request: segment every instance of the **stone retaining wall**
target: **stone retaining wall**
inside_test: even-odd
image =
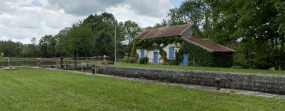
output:
[[[163,69],[143,68],[127,67],[105,66],[96,66],[96,71],[97,73],[113,75],[130,77],[137,78],[143,78],[170,82],[181,83],[191,84],[216,87],[215,79],[218,78],[222,78],[221,87],[224,88],[240,89],[247,90],[265,92],[270,93],[281,94],[285,94],[285,75],[277,75],[255,74],[232,73],[224,72],[202,71],[197,71],[175,70]]]

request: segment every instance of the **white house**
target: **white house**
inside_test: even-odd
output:
[[[195,25],[193,24],[185,24],[183,25],[179,25],[168,27],[164,26],[160,28],[151,29],[147,30],[142,33],[137,37],[133,40],[150,39],[162,38],[171,37],[180,37],[184,40],[192,44],[196,45],[213,53],[222,53],[224,52],[232,54],[235,51],[219,44],[216,44],[202,39],[196,38],[195,39],[195,34],[192,30]],[[161,58],[160,53],[159,55],[159,50],[155,49],[151,50],[143,49],[137,49],[136,51],[140,58],[141,57],[146,57],[146,55],[149,59],[149,63],[154,64],[161,64],[164,62]],[[178,47],[180,44],[178,43],[176,44],[169,44],[165,47],[163,49],[167,54],[167,59],[175,59],[175,51],[179,51]],[[187,54],[183,54],[183,63],[184,65],[188,65],[188,59]]]

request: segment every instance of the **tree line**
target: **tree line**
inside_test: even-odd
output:
[[[105,55],[110,56],[114,61],[115,35],[115,27],[116,29],[116,40],[117,58],[122,58],[126,55],[130,56],[132,44],[133,39],[141,33],[142,29],[138,25],[138,24],[130,20],[123,22],[117,22],[116,18],[110,13],[105,13],[90,15],[84,20],[80,20],[72,25],[61,30],[55,35],[46,35],[40,38],[38,45],[36,40],[34,37],[31,41],[31,44],[23,44],[19,42],[14,42],[10,40],[6,41],[0,41],[0,50],[4,55],[6,57],[75,57],[73,56],[82,57],[100,56]]]

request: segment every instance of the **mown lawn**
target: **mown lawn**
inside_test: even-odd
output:
[[[228,93],[224,93],[208,91],[177,86],[166,85],[159,82],[149,82],[126,80],[114,78],[80,74],[64,71],[56,71],[41,69],[26,69],[8,70],[0,69],[0,109],[3,110],[175,110],[173,111],[190,110],[280,110],[280,111],[285,109],[285,99],[259,97],[257,96],[250,96]]]
[[[190,66],[186,66],[168,65],[154,65],[146,64],[132,63],[128,63],[116,62],[115,66],[122,66],[133,67],[137,67],[154,68],[168,69],[172,69],[189,70],[195,70],[208,71],[212,71],[227,72],[231,72],[244,73],[248,73],[265,74],[274,74],[285,75],[285,71],[275,70],[268,70],[250,69],[245,69],[238,67],[226,68],[208,67],[202,67]]]

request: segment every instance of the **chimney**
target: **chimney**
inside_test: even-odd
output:
[[[165,20],[163,18],[163,27],[166,27],[167,25]]]
[[[165,22],[163,25],[163,27],[166,27],[167,26]]]

